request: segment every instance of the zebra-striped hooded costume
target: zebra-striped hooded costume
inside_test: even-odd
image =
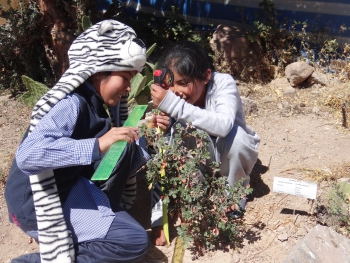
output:
[[[36,104],[32,113],[28,135],[33,131],[38,123],[56,103],[65,97],[84,82],[92,75],[98,72],[113,71],[127,71],[132,70],[141,71],[146,61],[146,50],[144,44],[136,36],[135,32],[129,27],[115,20],[106,20],[92,26],[79,36],[72,44],[68,52],[70,67],[63,75],[56,85],[41,98]],[[75,261],[74,248],[70,232],[67,228],[58,193],[53,170],[48,170],[39,174],[30,176],[30,181],[33,197],[37,221],[40,248],[41,262],[57,262],[62,263]],[[110,108],[110,113],[114,122],[122,125],[127,117],[127,98],[123,97],[119,104],[115,107]],[[134,184],[134,189],[136,192],[136,177],[132,177],[126,184]],[[120,108],[124,108],[125,115],[120,115]]]

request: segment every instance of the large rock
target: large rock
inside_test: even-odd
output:
[[[288,65],[285,70],[285,74],[292,86],[298,86],[311,76],[314,71],[314,68],[305,62],[301,61],[297,61],[299,62],[295,62]]]
[[[242,96],[241,98],[242,102],[242,105],[245,116],[249,116],[253,113],[258,111],[257,104],[256,102],[248,98]]]
[[[284,263],[350,263],[350,240],[344,236],[325,226],[318,225],[313,229],[301,240],[294,246],[285,260]]]

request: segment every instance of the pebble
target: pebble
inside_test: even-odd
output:
[[[281,234],[277,236],[278,240],[279,240],[283,242],[283,241],[287,241],[288,239],[288,234],[286,233],[282,233],[284,234]]]

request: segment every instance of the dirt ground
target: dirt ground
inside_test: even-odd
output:
[[[258,111],[247,117],[247,121],[259,134],[261,138],[261,143],[259,147],[259,159],[251,175],[251,185],[255,191],[249,198],[247,212],[244,217],[245,231],[242,235],[242,243],[234,249],[222,250],[207,253],[194,262],[209,262],[214,263],[233,262],[283,262],[292,247],[310,231],[317,223],[315,212],[315,203],[303,197],[277,193],[273,191],[273,181],[275,176],[290,178],[312,182],[319,181],[317,195],[324,195],[329,184],[319,177],[341,167],[348,167],[350,160],[350,135],[349,130],[342,127],[338,112],[326,107],[321,103],[323,98],[332,92],[332,87],[323,87],[317,86],[306,89],[298,89],[293,92],[283,90],[275,82],[264,86],[239,84],[240,93],[253,99],[257,104]],[[17,101],[2,95],[0,99],[0,140],[1,144],[0,153],[1,158],[0,171],[4,182],[15,151],[20,141],[22,135],[28,123],[30,110]],[[4,184],[1,184],[0,207],[0,262],[8,262],[12,259],[22,254],[38,251],[38,245],[8,221],[6,205],[3,196]],[[144,173],[140,172],[138,176],[138,194],[136,202],[130,212],[147,230],[150,226],[150,195],[147,188]],[[172,262],[173,253],[176,234],[171,230],[171,247],[151,247],[143,262],[149,263]],[[194,261],[190,250],[186,249],[183,263]]]

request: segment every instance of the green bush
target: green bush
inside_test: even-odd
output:
[[[9,89],[14,96],[25,91],[26,88],[22,81],[21,76],[25,75],[36,81],[43,83],[50,87],[58,80],[65,69],[61,63],[64,58],[58,59],[59,54],[55,53],[54,46],[63,53],[66,54],[67,48],[77,35],[81,33],[83,24],[87,22],[86,17],[90,21],[96,22],[103,18],[102,12],[98,12],[95,8],[92,1],[66,0],[68,1],[59,0],[54,2],[50,1],[45,2],[47,10],[41,10],[35,1],[19,0],[19,5],[15,9],[11,6],[7,9],[0,5],[0,12],[2,17],[6,18],[6,23],[0,27],[0,90]],[[61,19],[62,31],[56,33],[53,26],[58,17]],[[54,34],[61,37],[55,38]],[[68,63],[68,57],[65,55],[66,59]]]
[[[141,131],[146,137],[149,145],[153,146],[156,153],[147,164],[147,178],[151,186],[160,183],[163,188],[164,197],[163,202],[168,204],[169,215],[176,215],[180,216],[182,223],[177,229],[177,233],[183,242],[185,247],[193,245],[198,253],[200,253],[208,249],[213,249],[220,245],[234,244],[238,241],[242,228],[241,222],[232,218],[227,215],[227,208],[239,203],[241,198],[252,192],[251,188],[245,189],[242,182],[238,182],[234,187],[228,187],[226,178],[218,175],[218,163],[209,163],[209,153],[207,149],[208,144],[207,135],[195,129],[188,123],[186,128],[178,124],[176,128],[177,132],[172,143],[168,143],[168,138],[164,137],[153,128],[141,127]],[[182,145],[183,140],[193,140],[197,147],[189,149]],[[161,170],[165,170],[165,176],[161,176]]]
[[[137,12],[132,18],[122,13],[119,17],[122,21],[134,28],[139,38],[141,38],[145,42],[147,46],[153,43],[157,43],[159,50],[156,50],[155,58],[157,58],[158,51],[170,42],[174,42],[182,40],[186,40],[200,43],[209,51],[211,51],[209,45],[209,39],[214,30],[213,25],[209,23],[205,29],[193,28],[189,22],[181,16],[180,9],[174,6],[172,6],[170,11],[166,11],[164,17],[159,17],[141,12]]]
[[[28,91],[22,94],[21,98],[26,105],[33,107],[36,103],[49,89],[47,86],[39,82],[37,82],[28,77],[23,75],[22,80],[25,86]]]
[[[291,30],[287,31],[287,27],[291,21],[290,19],[286,17],[282,20],[280,19],[280,15],[277,11],[272,0],[264,0],[258,4],[261,9],[260,9],[256,16],[254,23],[256,30],[251,31],[250,41],[254,41],[258,37],[260,40],[263,48],[268,59],[272,65],[277,65],[278,72],[282,72],[288,64],[295,61],[298,54],[295,42],[295,37],[294,32],[297,26],[302,23],[294,20],[290,27]]]
[[[350,184],[346,182],[332,184],[325,197],[325,202],[319,202],[317,206],[318,214],[318,219],[321,223],[326,224],[332,227],[337,231],[349,237],[350,235]]]
[[[16,10],[11,7],[5,11],[3,6],[0,6],[0,10],[1,16],[7,19],[7,23],[0,27],[0,90],[10,89],[13,94],[27,90],[21,80],[21,75],[26,75],[35,80],[49,84],[53,84],[54,78],[45,54],[45,50],[41,33],[44,26],[43,21],[43,16],[39,11],[37,5],[31,1],[21,1],[19,3],[19,8]]]

